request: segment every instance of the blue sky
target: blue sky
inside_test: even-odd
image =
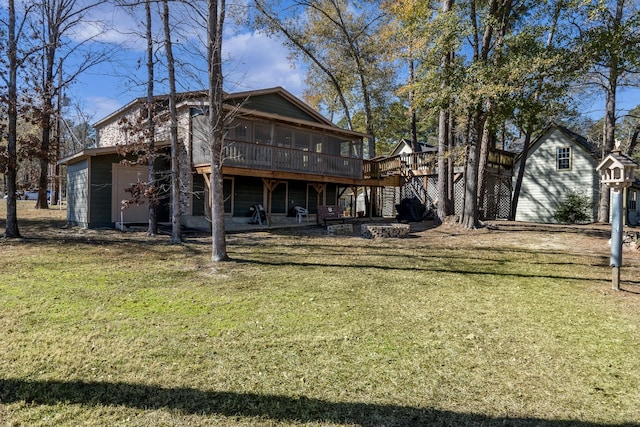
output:
[[[91,13],[74,31],[72,38],[83,41],[92,36],[106,46],[118,46],[116,57],[82,74],[73,84],[66,88],[65,95],[82,109],[91,122],[99,120],[137,97],[145,96],[146,92],[144,85],[134,83],[145,79],[145,40],[135,33],[143,32],[143,22],[139,12],[132,14],[121,8],[115,8],[109,3]],[[278,37],[257,31],[235,22],[229,14],[225,25],[224,56],[225,89],[229,91],[241,91],[281,86],[296,96],[301,97],[305,89],[305,65],[299,62],[292,64],[289,51]],[[183,68],[180,72],[178,90],[194,90],[206,88],[204,62],[203,28],[197,24],[198,19],[193,19],[180,26],[180,31],[176,30],[174,39],[177,59],[189,63],[190,75]],[[604,101],[601,94],[582,100],[581,109],[585,115],[594,118],[602,118],[604,111]],[[622,114],[640,103],[640,90],[623,90],[619,95],[619,108]],[[157,93],[165,93],[166,89],[158,85]],[[160,22],[154,24],[157,32],[161,31]],[[164,71],[159,69],[156,76],[164,77]],[[233,0],[241,4],[247,0]],[[4,7],[4,0],[0,0]]]
[[[247,32],[229,37],[225,42],[226,60],[224,64],[225,90],[232,91],[240,91],[279,86],[300,97],[305,89],[305,73],[303,69],[292,65],[288,58],[288,52],[280,41],[257,32]],[[137,97],[145,96],[147,90],[142,86],[133,87],[130,78],[134,73],[143,78],[145,71],[144,67],[137,69],[138,60],[144,61],[145,52],[132,50],[123,55],[115,71],[110,63],[99,66],[81,76],[76,83],[67,90],[67,96],[82,103],[85,110],[94,117],[94,121],[101,118]],[[191,90],[206,88],[205,84],[194,80],[190,85],[178,90]],[[118,68],[127,72],[122,75],[117,75]],[[207,74],[201,73],[200,77],[205,78]]]
[[[84,73],[65,90],[65,95],[80,106],[95,122],[136,98],[147,95],[145,86],[137,83],[146,79],[146,62],[145,41],[135,34],[144,31],[142,20],[139,16],[133,16],[125,11],[112,6],[92,13],[83,25],[77,28],[73,37],[79,40],[93,36],[105,46],[119,46],[116,57]],[[281,86],[296,96],[301,97],[305,88],[305,70],[302,64],[293,65],[289,58],[289,52],[280,39],[235,23],[230,15],[225,24],[225,38],[223,42],[223,71],[225,75],[225,91],[241,91]],[[188,62],[187,66],[178,70],[179,91],[206,89],[205,48],[202,42],[204,30],[193,21],[174,32],[174,54],[179,61]],[[157,78],[165,78],[166,72],[162,69],[156,69]],[[166,89],[159,82],[156,93],[165,93]],[[161,31],[161,22],[156,22],[156,31]],[[163,59],[163,52],[157,54]]]

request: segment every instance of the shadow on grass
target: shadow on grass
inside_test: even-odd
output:
[[[289,267],[293,266],[319,268],[345,268],[370,269],[386,271],[417,272],[434,273],[457,274],[468,276],[497,276],[521,278],[537,278],[561,280],[570,280],[596,282],[604,282],[606,278],[573,276],[547,273],[543,274],[531,273],[532,274],[499,270],[478,270],[464,269],[459,266],[443,267],[433,267],[426,265],[424,267],[408,266],[402,266],[398,267],[386,265],[333,263],[321,262],[317,263],[292,261],[288,260],[284,261],[271,261],[242,258],[239,256],[232,259],[238,263],[243,263],[257,265],[276,267]]]
[[[0,379],[0,403],[26,402],[30,404],[47,405],[68,404],[122,406],[146,410],[168,409],[191,415],[209,415],[262,417],[281,422],[354,424],[367,427],[382,426],[476,425],[480,426],[562,426],[595,427],[603,424],[572,420],[548,420],[536,418],[496,418],[478,414],[469,414],[433,409],[423,409],[403,406],[378,404],[335,402],[299,397],[227,392],[211,392],[188,388],[165,388],[157,386],[121,383],[69,381],[32,381],[16,379]],[[640,426],[639,423],[627,424],[608,424],[612,426]]]

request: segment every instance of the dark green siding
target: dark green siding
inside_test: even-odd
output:
[[[91,175],[90,198],[91,202],[90,209],[90,227],[102,227],[114,225],[111,219],[112,199],[112,164],[120,161],[121,157],[114,155],[108,155],[104,156],[99,156],[91,158]]]
[[[335,184],[328,184],[326,187],[326,203],[329,205],[335,205],[337,202],[337,188]]]
[[[317,213],[318,199],[318,194],[313,186],[308,186],[308,204],[307,209],[312,213]]]
[[[202,175],[198,174],[193,174],[192,177],[193,183],[192,206],[192,216],[204,216],[205,212],[205,201],[206,188],[204,180]]]
[[[233,181],[230,179],[223,179],[223,186],[224,208],[224,213],[231,213],[232,207],[232,199]]]
[[[307,187],[306,182],[302,181],[290,181],[288,190],[289,194],[288,200],[289,202],[288,206],[288,210],[296,206],[300,206],[306,208],[306,197]]]
[[[170,160],[170,149],[166,148],[159,153],[163,154],[157,157],[155,164],[156,178],[162,181],[159,183],[160,193],[158,194],[159,202],[156,209],[157,222],[171,222],[171,204],[170,195],[171,191],[170,178],[170,173],[167,172],[171,169]]]
[[[263,184],[260,178],[242,177],[236,177],[235,182],[235,194],[234,207],[235,211],[232,215],[241,217],[250,215],[250,207],[256,204],[263,204]]]
[[[90,194],[91,199],[89,227],[110,227],[114,225],[111,217],[113,188],[112,169],[114,164],[120,163],[123,158],[116,154],[112,155],[97,156],[91,158],[91,179]],[[161,172],[158,174],[165,177],[166,182],[160,182],[158,187],[167,189],[164,192],[159,194],[160,203],[157,207],[156,213],[158,222],[164,222],[169,221],[170,215],[170,204],[168,176],[166,172],[168,169],[168,160],[163,160],[162,157],[156,163],[156,170]]]
[[[287,201],[286,197],[287,193],[287,185],[281,184],[276,187],[272,193],[271,212],[280,214],[281,213],[287,213]]]
[[[251,97],[246,100],[242,100],[242,106],[245,108],[275,114],[281,115],[285,117],[317,122],[318,120],[287,100],[277,94],[269,94],[265,95],[260,95]]]

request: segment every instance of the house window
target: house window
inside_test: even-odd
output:
[[[628,210],[635,211],[637,210],[637,192],[635,191],[630,191],[629,194],[628,206]]]
[[[557,170],[567,170],[571,169],[571,148],[569,147],[557,148]]]

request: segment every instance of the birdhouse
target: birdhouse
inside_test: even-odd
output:
[[[596,169],[600,174],[602,183],[613,189],[620,189],[628,187],[634,182],[634,168],[639,165],[631,158],[617,151],[615,151],[610,154],[598,165]]]

